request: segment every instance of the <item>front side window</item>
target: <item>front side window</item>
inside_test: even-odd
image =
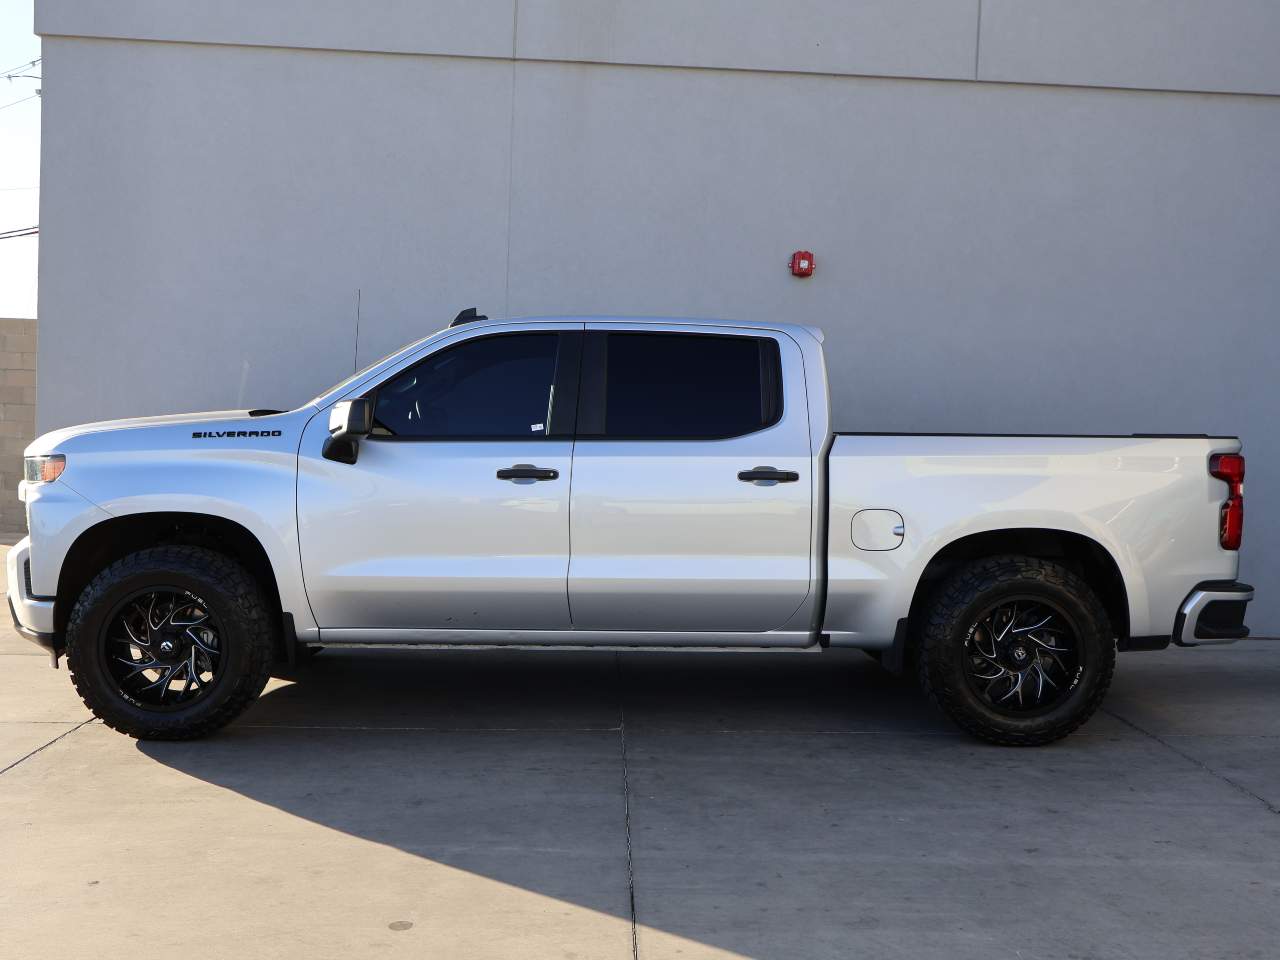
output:
[[[590,431],[605,438],[632,439],[711,439],[741,436],[769,427],[781,418],[781,387],[779,350],[773,338],[743,336],[620,332],[608,334],[603,358],[595,358],[604,365],[604,405]]]
[[[481,337],[447,348],[380,385],[375,396],[373,436],[427,439],[517,439],[546,437],[550,428],[559,335],[549,332]]]

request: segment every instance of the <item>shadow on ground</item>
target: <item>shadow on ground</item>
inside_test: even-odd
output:
[[[186,744],[141,743],[137,749],[157,762],[313,823],[630,922],[634,914],[640,956],[688,956],[690,943],[753,957],[942,956],[1080,957],[1265,956],[1279,935],[1280,878],[1273,867],[1280,851],[1280,723],[1271,707],[1280,671],[1280,648],[1258,644],[1217,656],[1182,651],[1125,658],[1107,710],[1069,741],[1039,750],[994,749],[959,735],[913,689],[860,656],[327,651],[293,682],[275,685],[235,726],[209,741]]]

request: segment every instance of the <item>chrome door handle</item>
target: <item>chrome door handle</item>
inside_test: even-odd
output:
[[[794,471],[786,471],[766,466],[759,466],[749,470],[745,470],[738,473],[738,480],[745,482],[759,482],[763,481],[782,482],[795,482],[799,480],[799,474]]]
[[[498,469],[496,475],[499,480],[527,480],[544,481],[555,480],[560,476],[558,470],[549,468],[539,468],[530,464],[517,464],[509,468]]]

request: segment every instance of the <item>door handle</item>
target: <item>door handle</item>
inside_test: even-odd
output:
[[[759,466],[749,470],[745,470],[738,473],[738,480],[745,482],[759,482],[763,481],[782,482],[795,482],[799,480],[799,474],[794,471],[787,471],[765,466]]]
[[[496,475],[499,480],[527,480],[544,481],[555,480],[560,476],[558,470],[549,468],[539,468],[529,464],[517,464],[509,468],[498,469]]]

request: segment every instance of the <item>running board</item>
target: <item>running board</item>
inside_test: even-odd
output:
[[[821,654],[825,649],[816,642],[804,647],[788,646],[696,646],[676,645],[668,646],[646,645],[525,644],[410,642],[313,642],[306,645],[328,649],[426,650],[435,651],[496,651],[575,652],[629,652],[756,654]]]
[[[658,649],[688,650],[701,648],[739,650],[758,648],[767,650],[804,649],[817,646],[818,638],[810,631],[780,630],[761,632],[667,631],[540,630],[411,628],[321,628],[315,642],[325,646],[413,646],[440,649],[459,647],[485,647],[545,649],[604,649],[613,650]]]

